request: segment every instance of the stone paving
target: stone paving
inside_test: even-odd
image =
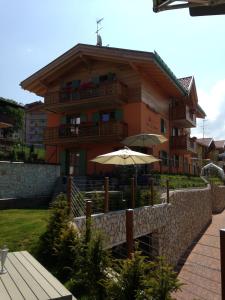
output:
[[[178,292],[173,296],[178,300],[202,299],[209,300],[221,300],[221,294],[220,251],[220,247],[219,230],[225,227],[225,210],[221,214],[213,215],[212,224],[208,228],[199,241],[195,245],[187,259],[178,276],[181,282],[185,284],[182,288],[182,292]]]

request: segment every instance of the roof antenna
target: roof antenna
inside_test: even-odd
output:
[[[99,31],[104,27],[99,28],[99,26],[101,22],[104,18],[100,18],[102,19],[99,19],[96,21],[97,25],[97,32],[96,30],[97,38],[97,44],[96,45],[100,47],[102,46],[102,39],[100,35],[99,36]]]

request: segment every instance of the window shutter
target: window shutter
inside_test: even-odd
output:
[[[86,122],[87,120],[87,115],[83,114],[81,114],[80,117],[81,122]]]
[[[78,88],[80,85],[80,80],[73,80],[72,83],[72,87],[74,88]]]
[[[123,119],[123,110],[119,109],[115,111],[115,119],[118,121],[122,121]]]
[[[61,151],[60,154],[60,159],[61,173],[62,175],[66,175],[66,160],[67,162],[66,155],[66,151],[64,150],[65,151]]]
[[[61,123],[60,121],[61,125],[65,125],[67,122],[67,117],[66,116],[62,116],[61,119]]]
[[[86,151],[84,150],[80,150],[79,152],[80,158],[79,171],[79,175],[83,176],[86,175]]]
[[[100,118],[99,112],[95,112],[94,114],[93,112],[92,118],[93,122],[99,122]]]

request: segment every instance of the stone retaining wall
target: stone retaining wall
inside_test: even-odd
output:
[[[60,165],[38,164],[16,163],[4,162],[0,162],[0,199],[5,198],[36,198],[42,196],[51,196],[56,180],[60,175]]]
[[[197,189],[178,191],[172,193],[170,200],[171,205],[167,217],[168,222],[167,222],[166,226],[161,227],[158,231],[159,237],[159,255],[165,256],[171,264],[176,265],[180,259],[191,245],[194,240],[199,237],[200,233],[208,226],[212,219],[212,203],[210,186],[204,189]]]
[[[206,228],[212,220],[212,202],[215,198],[218,199],[218,203],[225,203],[224,187],[211,191],[210,186],[206,187],[208,188],[187,190],[181,190],[170,193],[170,203],[134,209],[134,238],[151,233],[157,233],[156,236],[158,236],[159,254],[165,256],[171,264],[176,265],[180,259],[192,244]],[[125,211],[118,212],[111,212],[107,214],[100,214],[92,217],[92,222],[93,226],[101,230],[107,238],[108,248],[125,242],[126,235],[125,220]],[[79,228],[85,227],[85,217],[75,219],[75,222]],[[218,204],[213,205],[218,207]]]
[[[225,186],[217,186],[213,185],[212,188],[212,212],[215,213],[219,213],[223,211],[225,207]]]

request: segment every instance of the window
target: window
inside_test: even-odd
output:
[[[161,133],[164,133],[165,135],[166,131],[166,123],[164,119],[161,119],[160,124],[161,129]]]
[[[168,166],[168,155],[166,151],[160,151],[160,155],[159,156],[161,160],[163,166]]]
[[[173,162],[172,160],[173,164],[174,169],[175,168],[179,168],[179,155],[176,155],[176,153],[173,157]]]
[[[112,112],[105,112],[101,113],[100,118],[101,121],[104,122],[108,122],[114,120],[115,120],[115,111],[110,111]]]

